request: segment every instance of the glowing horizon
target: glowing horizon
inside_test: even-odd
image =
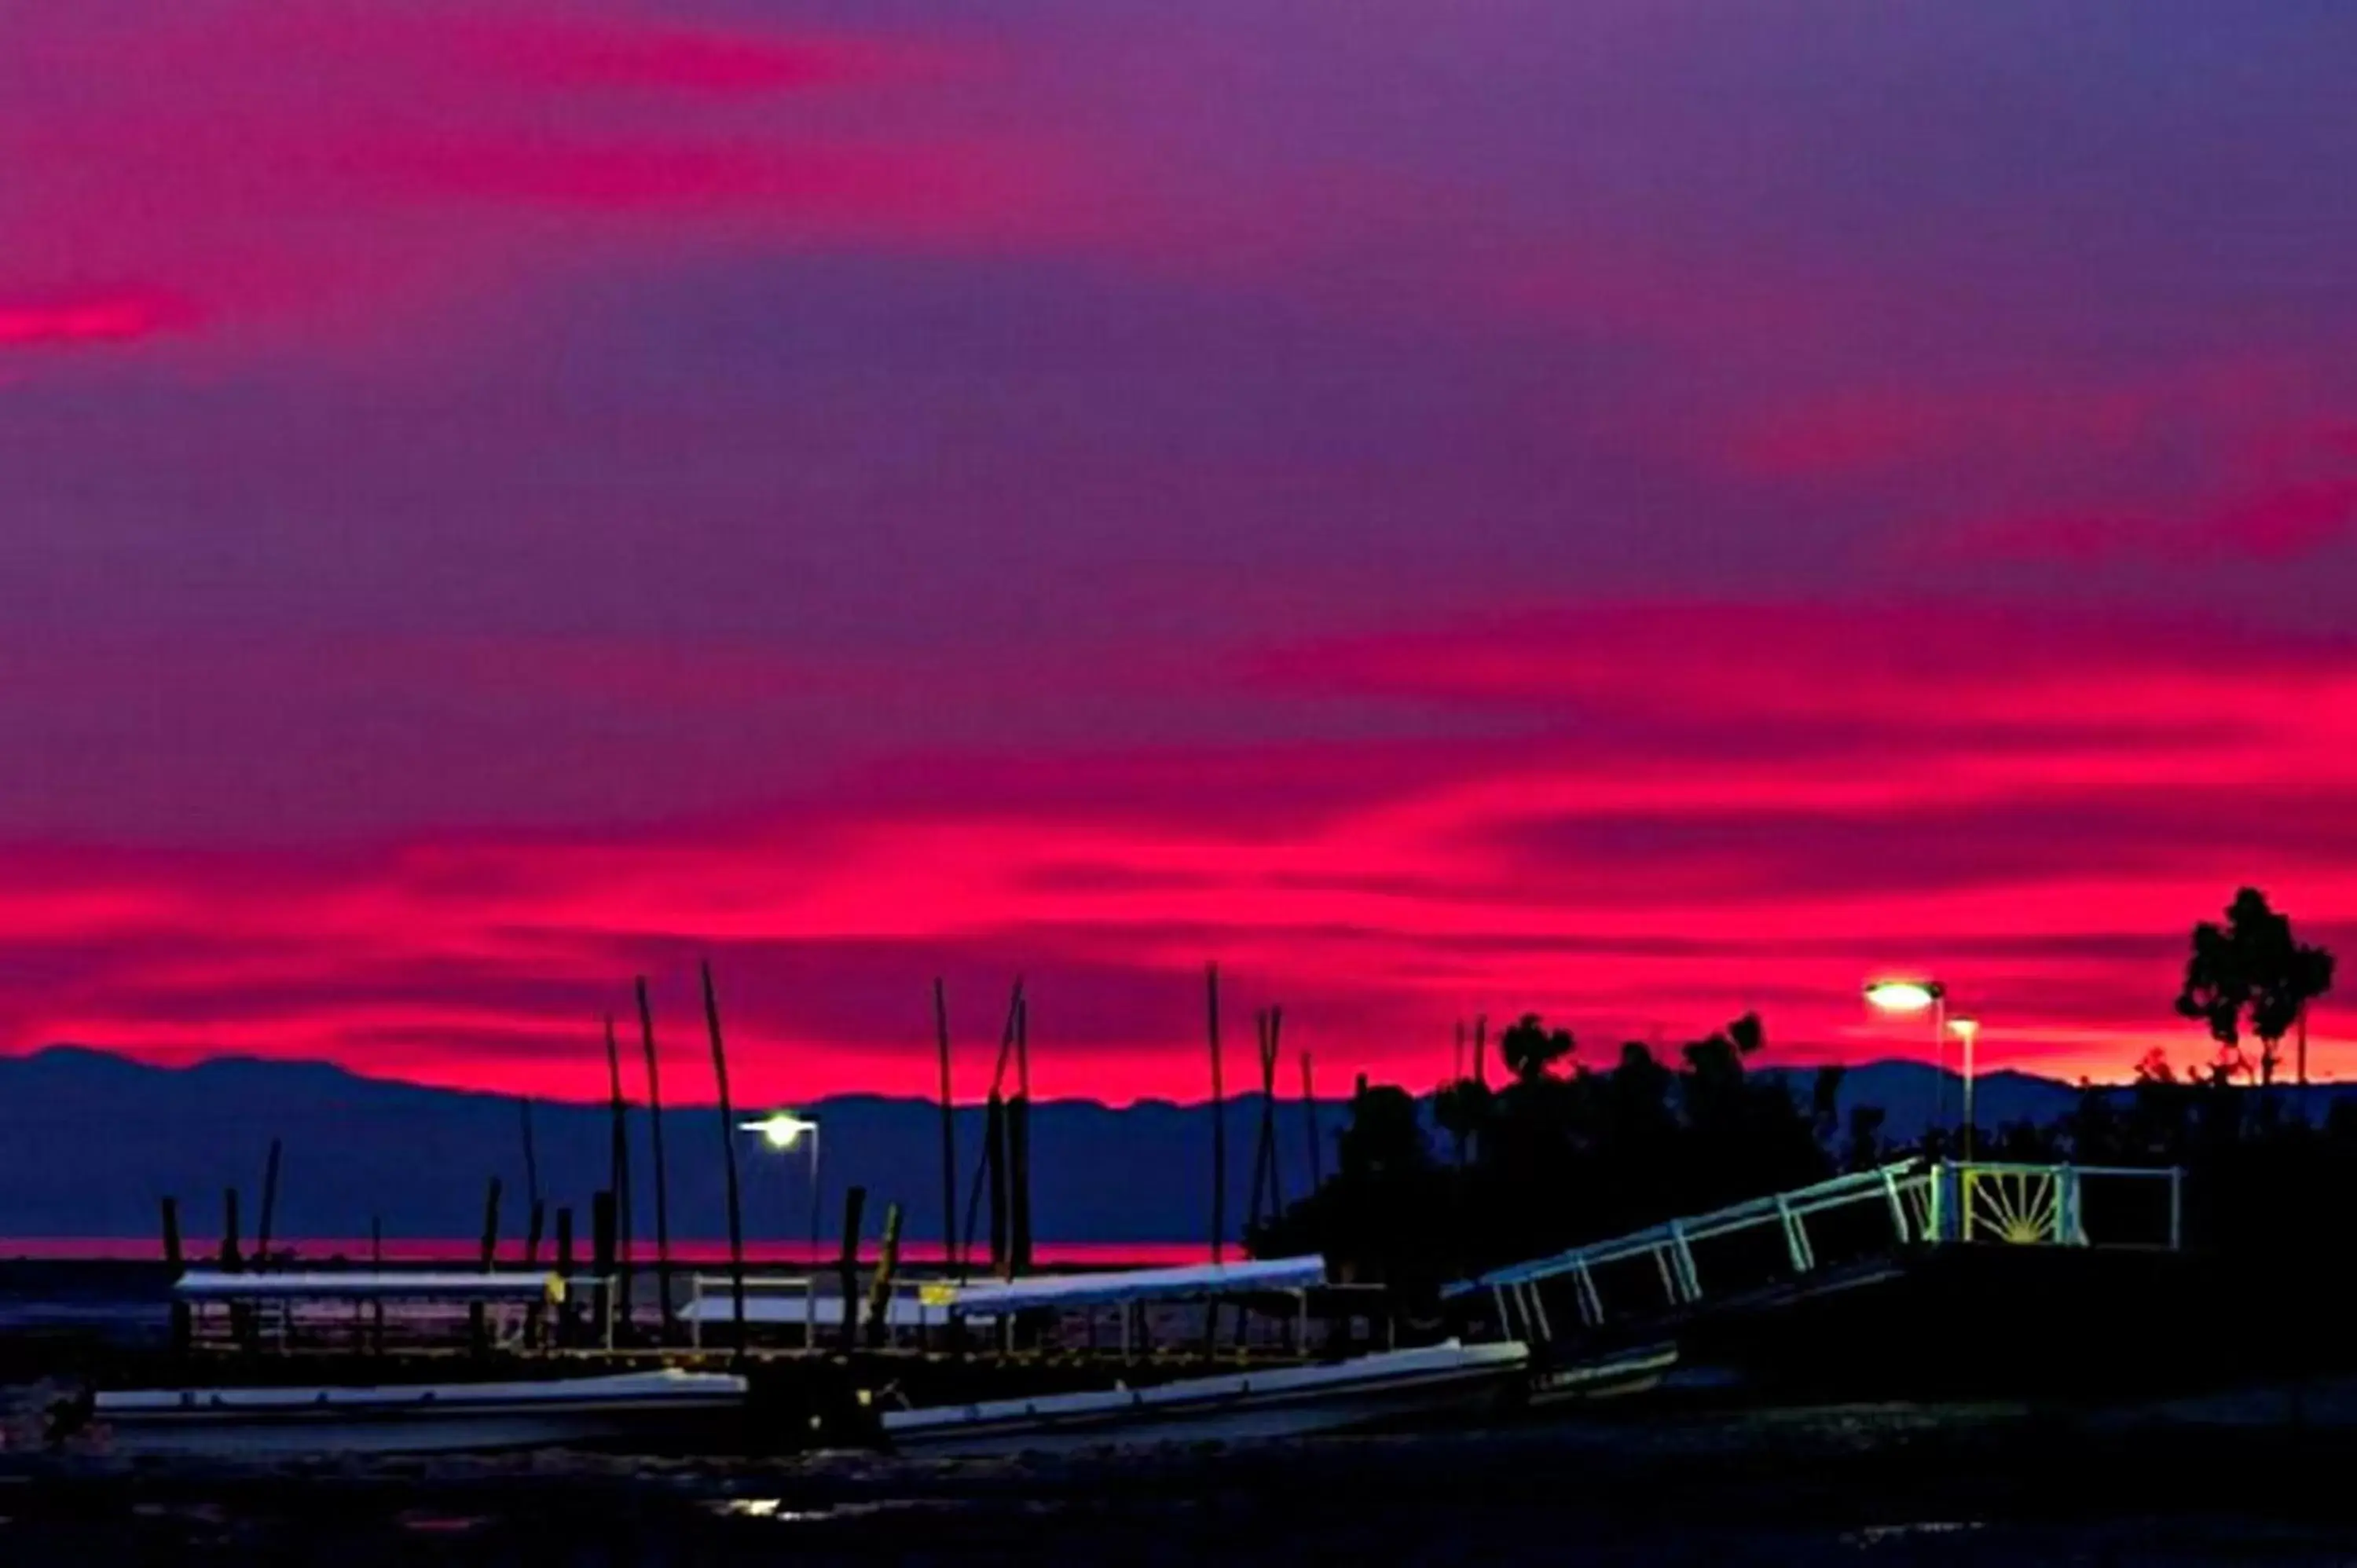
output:
[[[1981,1068],[2118,1078],[2155,1046],[2187,1066],[2211,1047],[2170,1010],[2189,928],[2255,884],[2316,943],[2357,951],[2357,306],[2333,262],[2357,240],[2344,80],[2357,12],[2298,0],[2227,20],[2164,0],[2127,29],[2081,27],[2028,1],[1850,16],[1782,0],[1708,15],[1649,0],[1303,10],[1008,0],[990,12],[920,0],[869,16],[822,0],[135,0],[12,9],[0,25],[0,1051],[69,1040],[167,1062],[227,1053],[328,1058],[377,1074],[590,1100],[603,1093],[602,1020],[651,976],[668,1071],[705,1070],[695,962],[714,961],[743,1105],[805,1103],[851,1088],[932,1092],[931,978],[948,977],[964,1086],[989,1071],[1008,984],[1027,977],[1041,1094],[1198,1097],[1204,961],[1227,976],[1230,1084],[1249,1086],[1251,1009],[1277,1003],[1327,1088],[1444,1072],[1457,1020],[1535,1010],[1576,1030],[1590,1064],[1633,1038],[1673,1047],[1757,1009],[1779,1061],[1929,1054],[1928,1030],[1860,1004],[1872,976],[1936,974],[1977,1020]],[[2315,1015],[2317,1074],[2357,1073],[2340,995]]]

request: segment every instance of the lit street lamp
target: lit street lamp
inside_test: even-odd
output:
[[[780,1109],[759,1120],[742,1122],[739,1130],[758,1135],[769,1149],[786,1154],[806,1140],[809,1152],[811,1263],[814,1266],[818,1259],[821,1216],[820,1157],[820,1129],[818,1122]]]
[[[1962,1132],[1962,1152],[1964,1160],[1969,1164],[1974,1155],[1975,1116],[1975,1043],[1981,1026],[1975,1017],[1949,1016],[1945,1022],[1946,1031],[1957,1037],[1962,1044],[1963,1101],[1964,1125]]]
[[[1972,1048],[1978,1025],[1971,1019],[1950,1020],[1947,1014],[1945,987],[1936,980],[1895,978],[1870,982],[1864,989],[1865,1001],[1878,1011],[1904,1015],[1928,1012],[1932,1017],[1934,1039],[1935,1092],[1934,1123],[1940,1122],[1944,1106],[1945,1047],[1949,1034],[1955,1033],[1964,1043],[1963,1151],[1967,1161],[1971,1156],[1974,1086]]]

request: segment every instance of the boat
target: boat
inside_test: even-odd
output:
[[[716,1435],[732,1433],[747,1401],[748,1381],[737,1375],[667,1369],[568,1379],[351,1387],[247,1387],[99,1391],[89,1414],[102,1442],[113,1452],[139,1455],[252,1459],[342,1454],[381,1455],[497,1452],[548,1447],[591,1447],[639,1452],[673,1452],[706,1445]]]
[[[1588,1356],[1572,1361],[1532,1365],[1523,1402],[1532,1410],[1544,1410],[1573,1403],[1647,1392],[1659,1389],[1679,1365],[1681,1352],[1674,1343],[1663,1342]]]
[[[901,1453],[964,1455],[1069,1452],[1169,1443],[1251,1441],[1344,1432],[1504,1407],[1516,1396],[1530,1357],[1520,1342],[1470,1344],[1452,1339],[1412,1348],[1393,1348],[1322,1362],[1248,1368],[1135,1386],[1121,1381],[1103,1390],[884,1412],[877,1422],[884,1444]],[[931,1303],[952,1318],[989,1316],[1008,1323],[1023,1313],[1085,1313],[1106,1307],[1121,1308],[1123,1349],[1137,1349],[1130,1325],[1137,1308],[1238,1299],[1257,1301],[1307,1319],[1311,1294],[1330,1289],[1322,1258],[1312,1256],[1121,1272],[1065,1274],[937,1288]]]
[[[1366,1430],[1486,1412],[1510,1400],[1527,1367],[1528,1350],[1517,1341],[1472,1344],[1451,1340],[1433,1346],[1376,1352],[1329,1363],[1262,1369],[1178,1380],[1155,1385],[884,1412],[881,1435],[899,1453],[931,1455],[997,1455],[1022,1453],[1054,1454],[1175,1443],[1266,1441]]]

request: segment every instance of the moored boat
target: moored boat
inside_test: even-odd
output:
[[[667,1453],[704,1445],[732,1432],[747,1400],[747,1380],[732,1374],[667,1369],[583,1378],[357,1387],[200,1388],[99,1392],[90,1412],[102,1441],[114,1451],[131,1455],[230,1458],[268,1458],[331,1454],[413,1455],[509,1451],[546,1447],[597,1447]]]
[[[1587,1356],[1577,1359],[1532,1367],[1524,1402],[1536,1411],[1583,1402],[1613,1398],[1652,1391],[1661,1387],[1679,1364],[1680,1353],[1676,1344],[1664,1342]]]
[[[1528,1362],[1526,1347],[1513,1342],[1467,1345],[1452,1340],[1439,1345],[1379,1352],[1329,1363],[1235,1372],[1138,1387],[886,1412],[881,1423],[884,1440],[900,1453],[970,1455],[1038,1452],[1060,1453],[1171,1443],[1258,1441],[1340,1433],[1484,1412],[1510,1398]]]

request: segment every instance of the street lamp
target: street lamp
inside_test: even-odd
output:
[[[818,1122],[780,1109],[759,1120],[740,1123],[740,1130],[759,1136],[769,1149],[785,1154],[806,1141],[809,1153],[811,1262],[814,1267],[818,1258],[821,1215],[820,1158],[820,1127]]]
[[[1946,1031],[1957,1037],[1962,1046],[1964,1126],[1962,1132],[1962,1152],[1964,1160],[1969,1164],[1974,1155],[1975,1118],[1975,1042],[1980,1029],[1980,1021],[1973,1016],[1949,1016],[1945,1022]]]
[[[1945,1045],[1950,1031],[1946,1012],[1946,990],[1939,982],[1926,979],[1887,978],[1867,983],[1863,991],[1867,1004],[1880,1012],[1906,1015],[1928,1012],[1932,1015],[1934,1042],[1934,1125],[1942,1120],[1944,1108]],[[1966,1120],[1969,1127],[1970,1084],[1968,1076],[1966,1088],[1967,1106]]]

